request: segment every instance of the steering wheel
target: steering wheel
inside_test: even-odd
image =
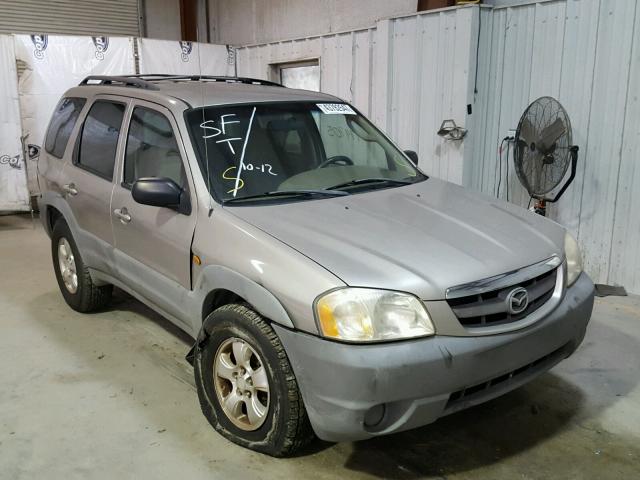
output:
[[[349,157],[342,155],[337,155],[329,158],[325,161],[320,164],[317,168],[323,168],[334,165],[341,165],[345,166],[350,165],[354,165],[354,163]]]

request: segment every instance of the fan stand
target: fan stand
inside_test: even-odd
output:
[[[575,178],[579,147],[577,146],[571,146],[569,150],[571,157],[571,172],[567,181],[553,198],[549,198],[542,196],[533,196],[536,200],[534,207],[534,212],[542,216],[546,216],[546,203],[549,202],[553,203],[557,202]]]

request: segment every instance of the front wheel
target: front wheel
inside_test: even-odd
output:
[[[313,439],[313,435],[296,380],[283,347],[270,325],[255,312],[244,305],[230,304],[215,310],[205,321],[207,339],[196,349],[194,361],[195,379],[202,411],[215,430],[236,444],[277,457],[289,456]]]

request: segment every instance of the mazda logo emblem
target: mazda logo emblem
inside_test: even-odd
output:
[[[508,312],[514,315],[522,313],[527,307],[529,302],[528,293],[526,289],[522,287],[518,287],[509,292],[506,298],[506,304]]]

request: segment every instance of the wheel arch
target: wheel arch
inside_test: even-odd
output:
[[[77,229],[77,223],[72,210],[63,197],[53,192],[44,192],[38,202],[41,215],[41,220],[48,235],[50,236],[58,219],[63,218],[75,236]]]
[[[211,291],[206,295],[202,304],[202,309],[201,320],[203,323],[209,314],[215,310],[225,305],[233,303],[250,303],[233,291],[223,288],[218,288]]]
[[[185,357],[188,362],[193,366],[195,348],[207,339],[211,320],[208,316],[218,308],[231,303],[246,303],[267,321],[277,323],[285,327],[294,328],[292,320],[278,299],[264,287],[252,280],[228,268],[221,266],[212,265],[205,267],[198,280],[194,291],[205,292],[198,303],[199,307],[200,325],[196,327],[196,341]]]
[[[55,224],[60,218],[64,219],[64,215],[55,207],[51,205],[45,205],[45,218],[46,222],[45,227],[50,237],[52,233]]]
[[[196,291],[206,292],[199,303],[200,307],[199,313],[203,331],[206,327],[207,316],[216,309],[230,303],[247,303],[258,313],[269,321],[291,328],[295,327],[289,315],[279,300],[268,290],[263,286],[243,275],[225,267],[212,265],[206,267],[201,274],[196,286]]]

